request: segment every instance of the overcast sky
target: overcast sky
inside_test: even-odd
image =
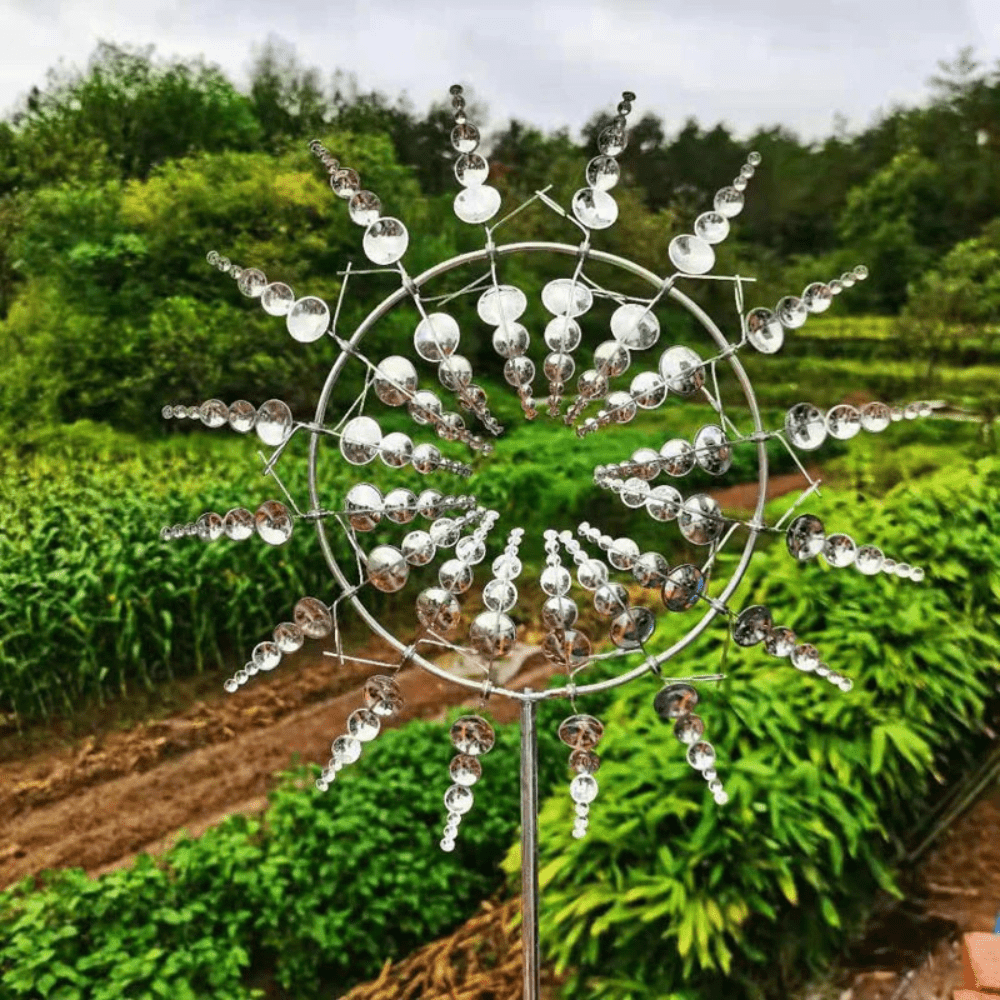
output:
[[[405,90],[419,109],[446,95],[449,84],[463,81],[489,107],[489,126],[497,127],[513,116],[545,128],[569,125],[575,132],[595,110],[612,106],[624,88],[637,92],[636,114],[651,108],[674,130],[691,114],[708,125],[722,120],[744,135],[759,125],[784,124],[811,138],[829,134],[838,111],[854,129],[864,126],[880,108],[926,100],[926,82],[941,58],[953,58],[962,46],[973,46],[979,58],[993,66],[1000,58],[999,0],[691,0],[436,0],[279,0],[144,0],[0,0],[0,109],[7,111],[60,60],[82,67],[98,40],[154,45],[162,56],[203,54],[242,85],[255,46],[275,35],[293,46],[305,64],[355,73],[361,89],[378,89],[394,95]]]

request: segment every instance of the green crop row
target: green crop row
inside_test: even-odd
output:
[[[803,399],[822,407],[830,406],[848,399],[869,398],[895,404],[920,399],[941,399],[953,405],[974,407],[991,398],[1000,373],[997,363],[957,367],[942,363],[933,365],[901,347],[890,357],[860,357],[846,353],[841,356],[826,354],[819,355],[747,356],[742,359],[752,379],[762,407],[781,407]]]
[[[119,695],[203,670],[232,670],[304,594],[328,595],[333,585],[309,525],[300,521],[290,543],[274,549],[255,537],[243,542],[160,541],[160,525],[192,522],[204,511],[256,506],[265,499],[283,499],[277,484],[261,476],[255,443],[183,421],[166,440],[147,441],[85,423],[52,431],[0,465],[0,485],[6,502],[0,510],[0,712],[20,720],[73,712],[89,699]],[[510,429],[468,481],[441,475],[429,479],[375,464],[356,470],[346,465],[331,441],[321,454],[318,477],[323,506],[336,510],[350,483],[366,478],[384,490],[396,485],[468,492],[502,514],[501,527],[518,523],[527,530],[522,555],[533,563],[542,559],[542,531],[547,527],[572,528],[586,518],[612,534],[629,534],[645,548],[660,550],[680,542],[677,532],[639,513],[625,508],[613,493],[593,488],[592,467],[626,459],[638,448],[685,436],[712,417],[706,405],[672,403],[629,424],[580,439],[552,431],[545,420],[525,424],[496,391],[497,413]],[[884,443],[935,444],[933,450],[916,447],[910,465],[924,470],[969,445],[975,427],[938,420],[895,425],[878,439],[865,435],[849,445],[831,441],[818,455],[825,460],[841,455],[860,480],[874,466],[889,484],[906,475],[883,455]],[[758,478],[755,446],[736,446],[732,471],[718,480],[699,470],[677,484],[685,494]],[[295,440],[279,466],[282,481],[305,510],[307,500],[305,441]],[[379,613],[407,613],[408,600],[434,574],[431,567],[413,575],[407,590],[391,605],[376,594],[370,597]],[[772,473],[795,469],[789,454],[774,439],[767,444]],[[406,528],[387,525],[361,540],[368,547],[373,537],[398,542]],[[406,415],[394,410],[380,415],[385,431],[407,428]],[[347,551],[344,537],[336,528],[328,533],[341,555]],[[780,412],[765,413],[765,426],[779,424]],[[732,411],[737,425],[749,431],[746,415]],[[448,454],[461,456],[458,446],[443,446]]]
[[[136,684],[148,687],[178,674],[217,667],[261,633],[296,596],[319,586],[322,576],[301,554],[302,539],[296,536],[283,548],[224,540],[207,545],[195,539],[165,542],[158,537],[161,525],[194,521],[203,511],[255,506],[280,494],[253,471],[260,466],[248,443],[190,437],[143,448],[138,440],[106,430],[79,425],[63,429],[31,456],[7,461],[0,474],[5,502],[0,517],[0,711],[24,717],[71,712],[86,698],[125,691]]]
[[[811,316],[806,324],[793,335],[796,339],[825,340],[834,340],[841,343],[870,340],[879,341],[889,340],[894,337],[898,321],[896,317],[872,315],[852,316],[838,315],[834,312],[823,316]]]
[[[183,421],[166,440],[146,441],[94,425],[80,424],[52,430],[0,466],[0,489],[6,501],[0,510],[0,712],[21,719],[75,711],[86,699],[118,694],[205,669],[233,669],[305,593],[330,594],[333,585],[309,525],[301,521],[288,544],[274,549],[255,537],[243,542],[160,541],[161,525],[192,522],[204,511],[256,506],[265,499],[284,499],[276,483],[261,476],[255,442]],[[497,408],[512,430],[498,441],[495,455],[468,482],[440,474],[429,479],[376,464],[362,469],[347,467],[331,441],[319,464],[324,507],[336,510],[350,482],[366,478],[386,490],[395,485],[469,492],[527,530],[526,558],[541,558],[541,530],[552,525],[571,527],[584,517],[601,518],[612,531],[637,521],[637,538],[655,544],[657,523],[623,508],[610,492],[594,497],[592,466],[627,459],[636,448],[685,434],[712,417],[707,407],[675,405],[584,440],[518,419],[519,409],[508,401]],[[278,468],[284,483],[303,508],[307,501],[305,441],[295,440]],[[756,477],[754,447],[737,448],[734,468],[725,483]],[[385,429],[415,429],[403,414],[394,410],[381,416]],[[686,492],[716,484],[704,473],[683,483]],[[772,441],[771,461],[791,463]],[[341,532],[330,531],[341,554],[347,551]],[[460,445],[443,446],[446,453],[461,457]]]

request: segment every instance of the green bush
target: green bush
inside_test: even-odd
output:
[[[586,840],[571,840],[570,802],[563,794],[547,802],[542,813],[542,938],[550,958],[573,974],[566,994],[623,1000],[658,997],[786,995],[792,983],[830,958],[877,885],[890,889],[894,845],[911,829],[934,769],[934,756],[974,731],[997,677],[1000,628],[1000,463],[987,459],[973,469],[950,469],[920,483],[919,492],[901,488],[878,504],[851,507],[843,494],[809,504],[831,530],[846,530],[928,570],[923,585],[792,563],[779,539],[760,557],[736,607],[763,602],[856,683],[849,696],[758,651],[729,650],[726,682],[702,696],[708,737],[719,750],[719,771],[732,800],[720,809],[683,758],[682,748],[651,710],[652,683],[626,688],[608,711],[600,795]],[[684,656],[683,673],[717,671],[725,632],[692,657]],[[669,627],[654,645],[663,646],[675,634]]]
[[[204,254],[214,248],[242,266],[259,266],[271,279],[288,282],[298,295],[318,294],[334,305],[342,282],[336,273],[360,255],[360,231],[325,183],[313,158],[303,149],[279,158],[253,153],[218,153],[168,161],[143,180],[42,188],[25,202],[23,223],[11,247],[24,281],[0,327],[5,360],[0,372],[0,420],[14,429],[82,419],[99,420],[132,430],[156,428],[163,402],[193,404],[216,395],[259,401],[260,386],[294,406],[312,405],[339,350],[330,339],[306,347],[291,340],[281,319],[265,315],[258,302],[247,302],[232,280],[207,266]],[[408,223],[419,226],[427,209],[409,172],[397,163],[387,138],[340,133],[326,139],[379,191],[384,204],[409,205]],[[340,330],[353,329],[370,308],[373,291],[381,297],[379,279],[358,279],[345,301]],[[455,252],[446,225],[413,251],[411,265],[419,269],[431,258]],[[403,331],[395,315],[379,326],[371,349],[375,354]]]
[[[303,1000],[345,990],[353,983],[375,975],[387,958],[399,959],[418,946],[453,929],[503,884],[498,862],[517,831],[519,820],[518,763],[519,730],[512,726],[500,728],[496,746],[483,760],[484,774],[453,854],[445,854],[438,846],[446,816],[442,798],[449,784],[447,765],[453,751],[444,726],[413,721],[403,729],[387,731],[322,795],[312,787],[315,767],[288,774],[274,794],[264,821],[232,816],[197,840],[182,840],[158,861],[144,856],[133,867],[89,880],[80,870],[47,874],[37,889],[30,879],[0,896],[0,991],[5,997],[105,1000],[162,996],[242,1000],[252,995],[244,985],[249,967],[273,967],[278,983]],[[564,752],[554,733],[555,716],[551,708],[542,713],[540,787],[545,795],[563,774]]]

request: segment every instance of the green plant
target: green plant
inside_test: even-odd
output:
[[[184,839],[158,860],[143,856],[133,867],[90,880],[79,870],[48,874],[38,887],[29,879],[0,896],[0,993],[11,998],[58,997],[62,1000],[102,1000],[161,996],[243,998],[251,995],[241,984],[251,964],[273,966],[278,982],[302,1000],[323,995],[321,984],[333,982],[340,988],[375,974],[387,958],[399,959],[414,948],[453,929],[503,883],[498,861],[518,830],[518,728],[503,727],[485,764],[481,795],[452,855],[439,850],[450,749],[446,730],[437,723],[411,722],[406,728],[384,732],[325,795],[315,791],[316,767],[289,772],[273,795],[264,821],[233,816],[198,839]],[[543,712],[541,788],[546,794],[564,773],[553,711]]]
[[[543,869],[543,940],[552,957],[599,998],[715,996],[723,985],[733,996],[777,989],[834,951],[877,885],[892,889],[893,844],[918,815],[933,756],[975,725],[1000,654],[999,462],[933,476],[915,493],[902,489],[859,511],[835,493],[811,506],[834,528],[881,539],[893,553],[928,565],[928,582],[899,594],[905,584],[790,563],[779,542],[763,554],[742,601],[764,601],[856,680],[847,698],[767,657],[728,655],[729,681],[705,697],[703,710],[732,801],[723,809],[710,808],[704,783],[683,762],[680,746],[649,708],[652,683],[591,697],[579,705],[607,721],[601,795],[585,842],[570,840],[570,802],[565,790],[565,751],[554,734],[566,707],[543,702],[540,712]],[[330,980],[344,986],[454,926],[501,883],[496,863],[517,833],[517,728],[505,727],[488,759],[481,794],[454,856],[435,850],[443,815],[440,781],[450,751],[439,725],[413,723],[382,735],[324,797],[312,791],[315,768],[297,770],[283,779],[263,823],[234,816],[198,840],[182,841],[161,858],[91,881],[74,872],[47,875],[38,889],[29,881],[0,896],[0,983],[13,997],[100,997],[117,962],[119,996],[143,996],[216,974],[213,996],[239,997],[247,967],[272,964],[282,985],[308,999]],[[718,642],[684,661],[685,671],[716,670]],[[670,616],[655,640],[662,647],[688,625],[684,616]],[[594,679],[612,668],[594,666]]]
[[[221,665],[272,625],[275,608],[289,608],[299,596],[326,585],[328,578],[320,562],[295,558],[301,542],[296,535],[282,550],[260,545],[163,543],[157,535],[161,523],[190,521],[205,509],[225,510],[274,497],[274,486],[254,475],[254,459],[250,442],[184,437],[140,450],[134,438],[79,424],[42,439],[35,454],[7,459],[0,468],[5,503],[0,516],[0,711],[26,717],[72,711],[84,699],[125,692],[131,684],[150,687],[175,675]]]
[[[562,795],[546,803],[542,814],[542,938],[556,966],[572,973],[567,992],[617,1000],[659,997],[685,985],[713,997],[724,987],[730,996],[786,995],[793,982],[831,957],[877,885],[891,890],[895,845],[917,818],[936,755],[976,729],[985,699],[996,682],[1000,652],[1000,464],[991,459],[962,470],[948,469],[921,483],[919,493],[902,486],[880,503],[854,508],[842,494],[809,504],[828,526],[883,543],[891,554],[928,567],[928,581],[919,587],[791,562],[780,541],[761,556],[741,604],[764,603],[856,681],[849,697],[760,653],[728,652],[726,684],[704,694],[703,714],[732,801],[715,809],[701,779],[684,763],[680,745],[649,707],[653,684],[625,689],[608,710],[601,783],[614,792],[600,798],[585,842],[570,839],[569,799]],[[685,673],[718,669],[721,634],[712,647],[684,660]],[[517,867],[517,850],[508,858],[508,870]],[[669,626],[658,646],[675,637]]]

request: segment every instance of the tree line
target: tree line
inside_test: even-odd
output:
[[[52,71],[0,125],[0,338],[11,361],[0,374],[0,420],[21,395],[18,385],[41,365],[53,365],[54,337],[79,336],[79,352],[97,351],[111,365],[111,344],[149,353],[159,324],[173,331],[196,312],[204,329],[237,324],[220,316],[218,276],[204,275],[205,241],[231,237],[232,248],[334,295],[336,271],[357,242],[353,228],[331,204],[304,146],[314,136],[329,137],[344,162],[363,166],[384,203],[420,222],[425,254],[461,249],[471,236],[452,219],[452,112],[446,100],[419,111],[406,98],[360,89],[349,75],[338,71],[329,82],[274,39],[256,53],[245,89],[203,59],[160,59],[152,49],[101,43],[85,69]],[[673,134],[652,111],[634,118],[621,164],[622,219],[604,242],[624,251],[666,274],[669,237],[689,227],[754,148],[764,156],[721,264],[758,276],[763,302],[865,262],[873,277],[837,304],[845,311],[907,315],[920,343],[929,339],[926,322],[995,324],[1000,316],[996,262],[1000,250],[1000,67],[985,67],[965,50],[930,78],[930,99],[920,107],[895,106],[855,133],[842,126],[822,141],[805,142],[784,126],[761,128],[743,139],[724,124],[705,125],[692,118]],[[577,186],[610,110],[598,108],[578,136],[513,119],[486,135],[484,144],[507,205],[550,183],[565,202]],[[52,419],[91,413],[99,401],[55,406]],[[249,351],[248,377],[270,367],[259,351]],[[142,377],[158,384],[159,371]]]

